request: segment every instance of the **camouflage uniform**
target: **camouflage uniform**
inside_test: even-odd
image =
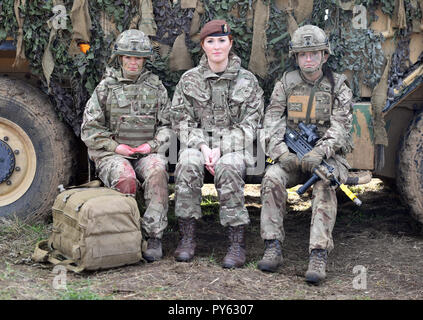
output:
[[[170,102],[165,88],[157,76],[144,68],[136,80],[127,79],[123,75],[122,68],[118,69],[109,66],[103,78],[94,91],[85,108],[81,130],[81,137],[87,146],[90,159],[94,161],[97,174],[106,186],[116,189],[124,193],[135,194],[137,188],[140,184],[138,180],[143,181],[144,196],[147,208],[143,218],[143,228],[150,237],[162,238],[163,230],[167,227],[168,189],[167,160],[163,155],[171,135],[169,115]],[[114,152],[119,143],[136,147],[147,142],[151,148],[151,153],[140,157],[126,157]],[[119,188],[124,184],[130,188]]]
[[[320,149],[329,164],[335,168],[335,175],[342,182],[346,182],[349,166],[344,156],[351,150],[351,141],[350,132],[352,125],[352,92],[345,82],[345,76],[333,73],[334,81],[333,87],[325,74],[313,83],[304,78],[300,70],[284,73],[281,80],[277,82],[271,97],[271,101],[265,112],[264,125],[266,140],[265,150],[268,156],[277,162],[267,168],[262,182],[261,193],[262,204],[261,215],[261,237],[268,240],[277,239],[282,243],[284,239],[283,218],[286,212],[287,188],[303,183],[311,177],[310,173],[303,173],[299,162],[290,169],[285,168],[278,162],[278,158],[289,150],[284,141],[284,135],[287,126],[292,129],[296,129],[299,122],[307,119],[307,113],[308,101],[313,89],[314,97],[308,121],[316,125],[320,138],[315,147]],[[324,249],[330,252],[333,248],[332,232],[335,222],[337,210],[337,199],[334,187],[327,186],[320,180],[313,186],[312,201],[312,213],[309,250],[318,249]]]
[[[248,212],[244,206],[244,179],[247,167],[252,166],[254,162],[251,153],[247,150],[252,150],[252,144],[256,136],[256,130],[262,118],[263,110],[263,92],[253,74],[242,68],[240,58],[231,53],[229,57],[228,67],[220,76],[211,71],[208,66],[207,57],[203,56],[198,66],[186,72],[181,78],[176,88],[172,103],[171,112],[173,129],[178,133],[182,146],[175,172],[176,179],[175,184],[175,216],[183,218],[201,218],[201,189],[203,185],[204,171],[204,158],[200,150],[200,145],[205,143],[211,148],[219,147],[222,155],[216,164],[214,181],[218,194],[220,205],[220,221],[223,226],[235,226],[249,224]]]

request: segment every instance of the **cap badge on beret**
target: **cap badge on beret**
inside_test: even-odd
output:
[[[200,39],[202,40],[207,37],[210,36],[226,36],[230,34],[231,30],[230,25],[224,20],[213,20],[211,21],[210,21],[204,25],[200,32]]]
[[[222,27],[222,33],[227,33],[228,31],[228,29],[227,24],[223,24]]]

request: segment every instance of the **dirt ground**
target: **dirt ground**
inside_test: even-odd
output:
[[[204,217],[198,224],[198,243],[196,256],[191,263],[176,263],[172,256],[177,244],[178,236],[173,210],[173,196],[169,216],[169,225],[163,240],[164,260],[149,264],[142,262],[137,264],[104,271],[77,274],[55,270],[49,265],[35,263],[30,259],[35,242],[48,236],[51,225],[27,225],[18,221],[0,221],[0,299],[26,300],[63,299],[158,300],[202,300],[206,299],[221,300],[312,300],[316,299],[331,300],[357,299],[362,300],[411,299],[421,300],[423,296],[423,278],[421,274],[423,262],[423,236],[421,224],[415,221],[401,203],[396,193],[382,184],[380,180],[374,178],[371,183],[354,188],[364,205],[358,209],[353,203],[340,195],[338,217],[333,233],[335,247],[329,257],[326,281],[319,286],[308,285],[303,279],[307,267],[310,214],[310,199],[300,199],[293,190],[289,192],[288,213],[285,219],[286,240],[283,245],[284,263],[277,273],[263,273],[256,268],[257,261],[261,259],[264,247],[260,235],[260,202],[258,185],[246,185],[246,201],[251,220],[247,233],[247,264],[243,268],[235,270],[222,269],[220,265],[227,248],[227,233],[218,222],[218,207],[213,185],[204,186],[205,200],[203,206]]]

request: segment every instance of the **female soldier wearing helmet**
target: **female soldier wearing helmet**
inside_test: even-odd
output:
[[[284,73],[281,80],[275,84],[270,103],[265,112],[264,126],[265,132],[265,153],[276,162],[267,168],[262,181],[261,194],[262,203],[261,216],[261,236],[265,242],[265,254],[258,264],[259,270],[275,272],[282,262],[282,251],[281,246],[284,239],[283,218],[286,212],[287,188],[303,183],[309,179],[313,170],[325,160],[336,169],[334,173],[341,182],[345,182],[349,167],[344,155],[351,150],[350,132],[352,125],[352,93],[346,82],[346,76],[331,72],[325,65],[331,50],[325,32],[316,26],[307,25],[295,30],[290,43],[289,55],[294,56],[300,69]],[[309,251],[310,255],[309,266],[305,276],[306,281],[317,284],[326,277],[327,254],[333,249],[332,232],[335,222],[337,210],[337,199],[334,187],[326,184],[320,179],[313,187]],[[313,149],[300,160],[288,148],[284,141],[286,127],[297,129],[299,122],[315,124],[319,138]]]
[[[87,104],[84,112],[81,130],[81,138],[87,146],[90,159],[94,161],[98,176],[107,187],[113,188],[123,193],[135,196],[140,183],[137,179],[143,180],[144,197],[147,208],[143,216],[142,225],[145,234],[148,238],[147,250],[142,254],[148,262],[161,259],[162,255],[161,239],[167,224],[168,196],[168,186],[167,161],[163,154],[168,147],[171,132],[168,114],[170,105],[167,92],[159,78],[144,67],[145,60],[153,54],[149,39],[139,30],[132,29],[123,32],[117,38],[112,51],[111,63],[118,59],[118,68],[108,67],[102,81],[97,86]]]

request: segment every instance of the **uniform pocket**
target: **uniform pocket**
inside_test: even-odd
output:
[[[117,142],[129,145],[138,146],[154,138],[155,131],[156,127],[156,119],[154,115],[124,115],[119,118],[117,126],[117,134],[115,138]]]
[[[332,99],[330,93],[326,92],[319,92],[315,94],[316,106],[316,120],[319,121],[323,121],[325,122],[330,120],[331,113],[332,109]]]
[[[119,108],[124,108],[129,106],[130,104],[130,102],[125,93],[123,87],[118,87],[113,89],[113,94],[116,100],[117,100],[117,104]]]

